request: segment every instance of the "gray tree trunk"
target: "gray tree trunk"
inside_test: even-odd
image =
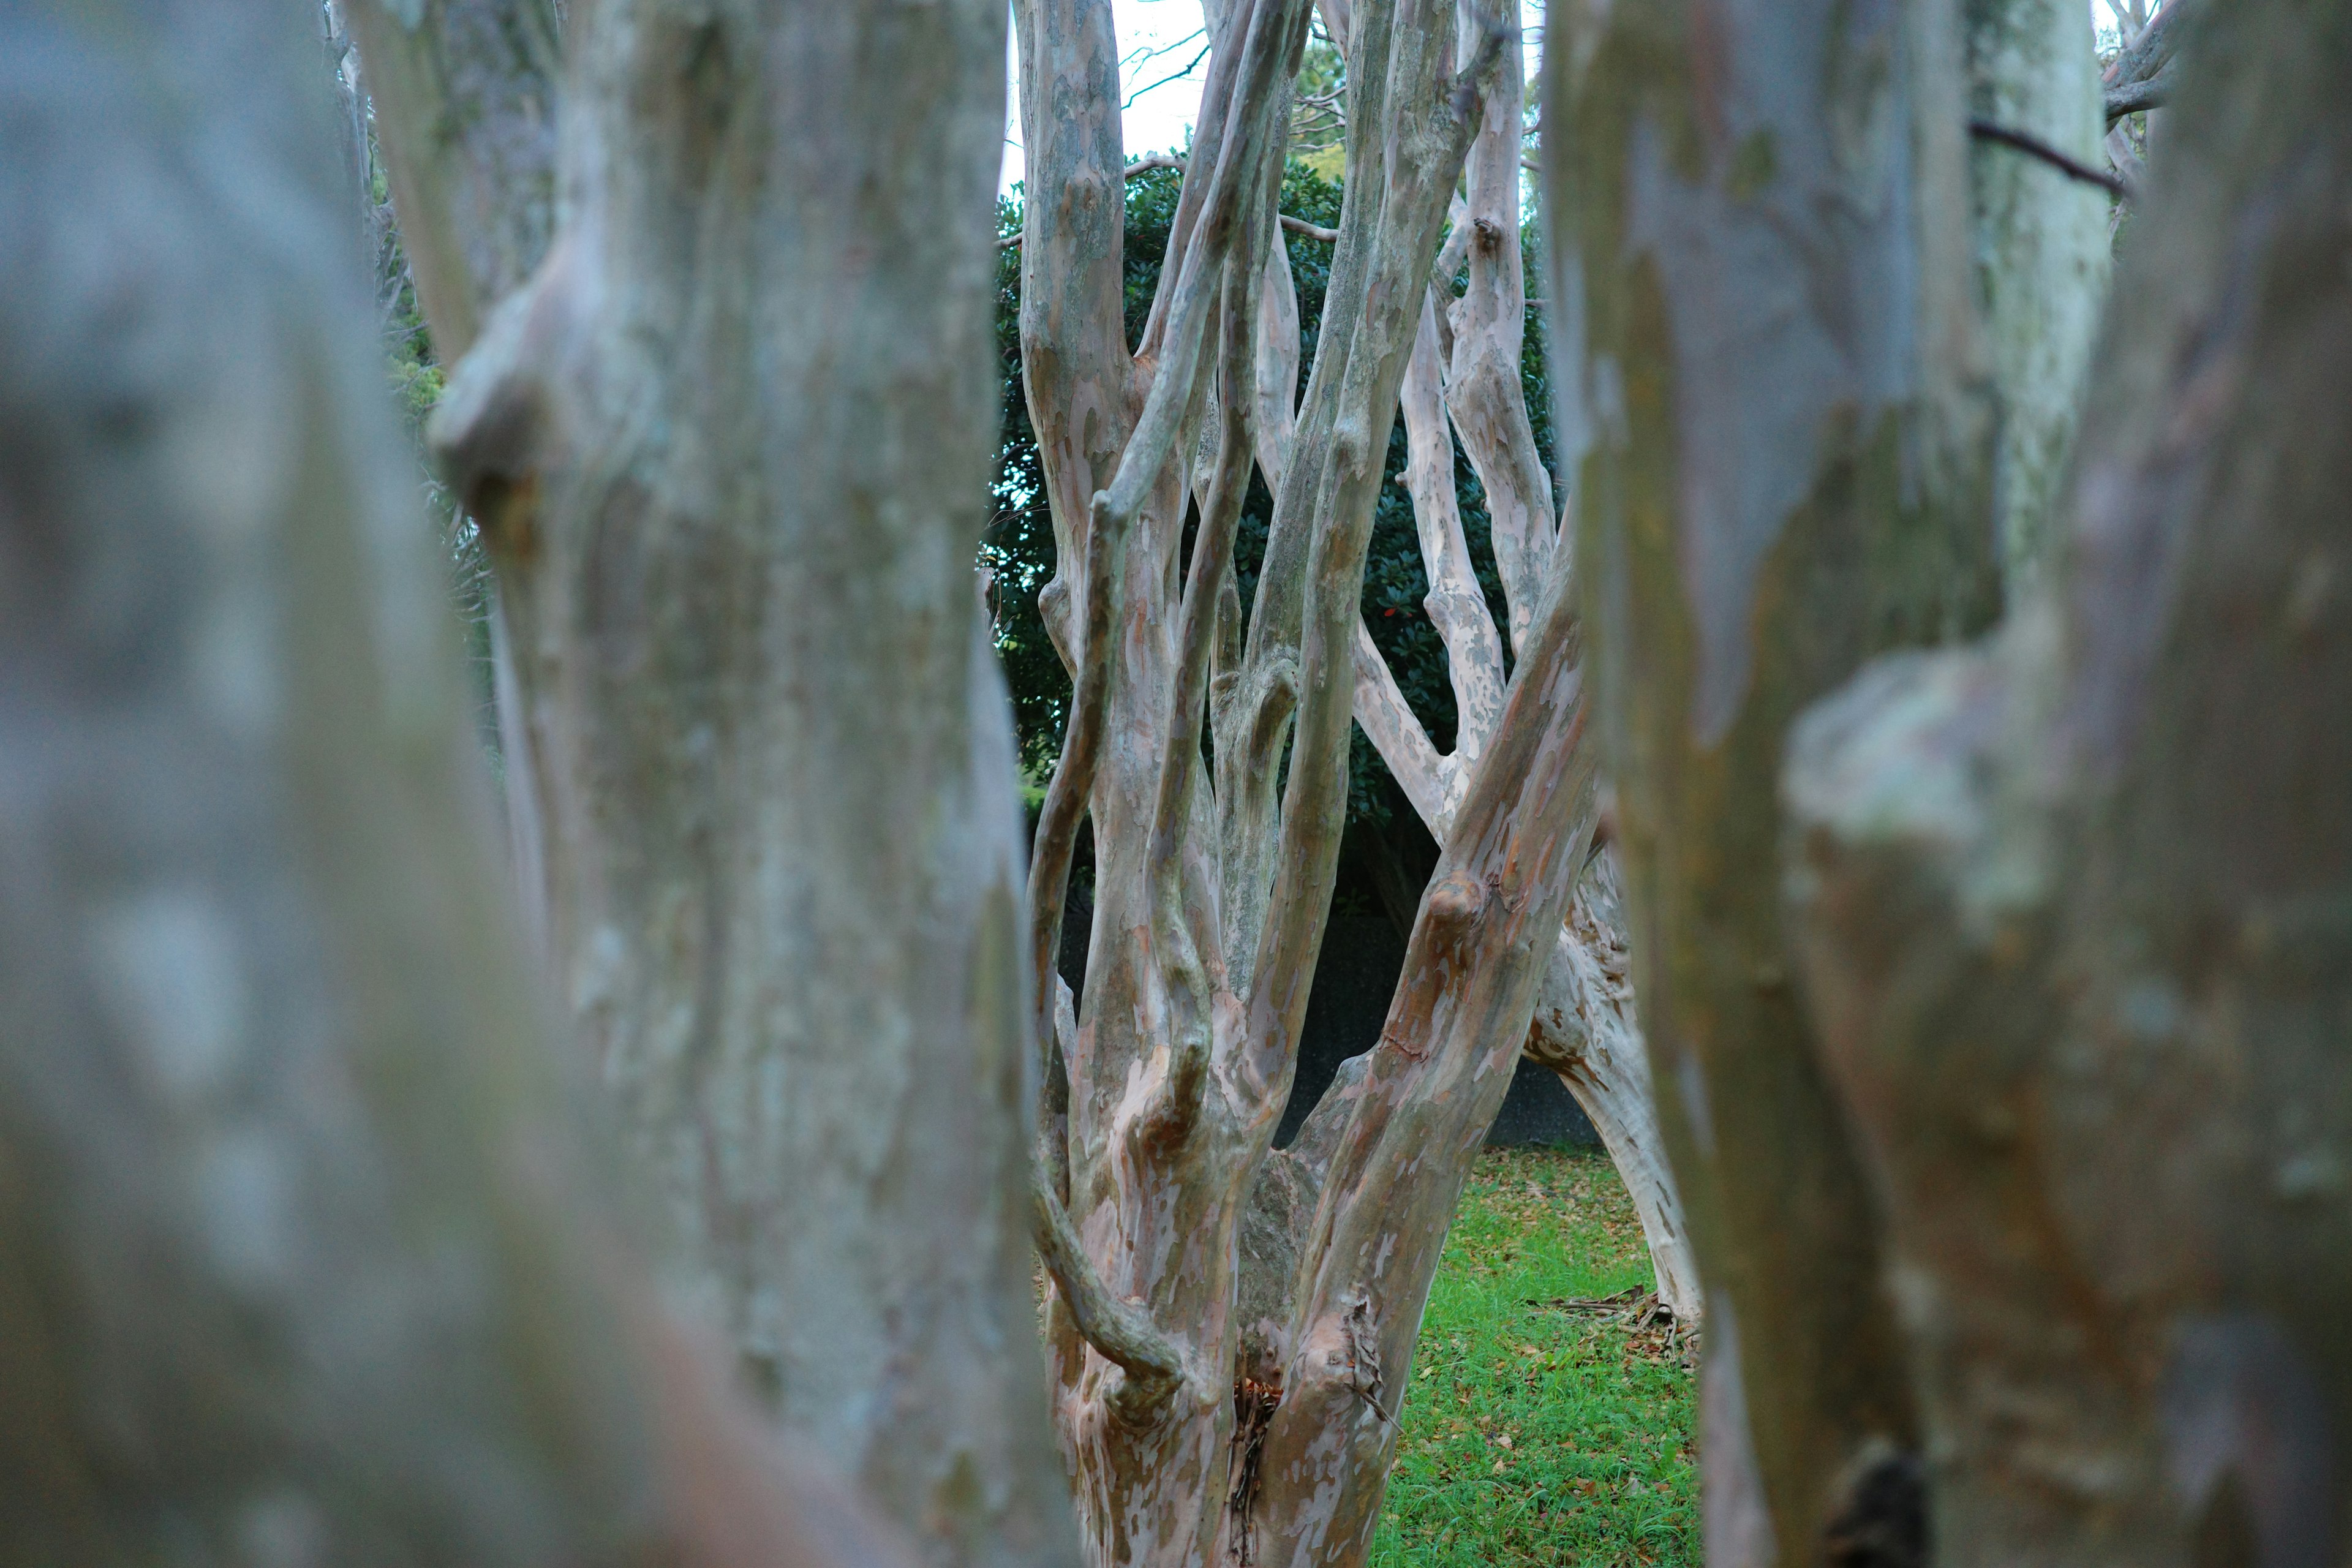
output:
[[[498,559],[544,850],[550,960],[569,1033],[607,1087],[751,1381],[786,1426],[813,1437],[940,1563],[1069,1560],[1066,1489],[1043,1415],[1024,1187],[1029,1058],[1021,968],[1019,832],[1007,706],[980,628],[971,574],[993,442],[992,200],[1002,108],[1003,9],[981,0],[922,6],[627,1],[580,11],[567,34],[560,229],[528,286],[499,307],[454,378],[432,434]]]
[[[1969,151],[1977,255],[1991,363],[2001,394],[1998,512],[2005,579],[2012,596],[2038,581],[2052,556],[2051,514],[2062,485],[2105,296],[2110,253],[2107,194],[2009,145],[1979,138]],[[1970,115],[2028,134],[2088,166],[2097,165],[2104,123],[2091,21],[2086,7],[2062,0],[1964,0]]]
[[[1797,713],[1884,647],[1952,637],[1984,625],[1999,601],[1989,508],[1993,419],[1975,337],[1957,16],[1943,0],[1861,9],[1831,4],[1571,5],[1550,17],[1547,138],[1563,468],[1577,496],[1580,575],[1593,627],[1596,701],[1614,780],[1633,958],[1663,1122],[1705,1284],[1708,1317],[1703,1390],[1707,1551],[1716,1563],[1908,1562],[1919,1551],[1916,1417],[1881,1266],[1872,1199],[1799,1005],[1776,877],[1781,819],[1774,792],[1783,739]]]
[[[0,1560],[25,1564],[827,1564],[894,1560],[846,1504],[784,1468],[664,1304],[612,1217],[606,1171],[585,1150],[568,1076],[543,1045],[505,896],[486,868],[487,795],[459,693],[457,632],[396,445],[317,50],[315,12],[246,1],[0,13]]]
[[[2220,12],[2183,42],[2167,148],[2123,264],[2067,501],[2057,582],[1979,649],[1876,665],[1804,720],[1789,762],[1790,889],[1822,1037],[1884,1197],[1933,1470],[1938,1560],[1959,1564],[2340,1564],[2352,1545],[2352,1354],[2342,1325],[2352,1293],[2352,1100],[2345,1069],[2345,1020],[2352,1015],[2351,602],[2345,584],[2352,395],[2352,127],[2339,86],[2352,61],[2352,21],[2339,5],[2261,0]]]
[[[438,358],[450,367],[470,348],[495,305],[523,285],[544,257],[553,229],[559,64],[556,0],[334,0],[359,41],[373,117],[410,275]],[[544,963],[548,945],[545,849],[534,761],[507,615],[494,595],[488,628],[509,858],[533,954]]]

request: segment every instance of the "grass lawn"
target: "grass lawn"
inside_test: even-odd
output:
[[[1465,1193],[1425,1314],[1401,1422],[1401,1442],[1371,1557],[1373,1568],[1512,1568],[1523,1564],[1687,1568],[1699,1563],[1694,1435],[1696,1382],[1684,1344],[1663,1327],[1637,1327],[1633,1311],[1560,1305],[1650,1290],[1653,1281],[1637,1217],[1605,1155],[1524,1149],[1486,1151]]]

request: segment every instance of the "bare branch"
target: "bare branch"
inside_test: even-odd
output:
[[[1454,480],[1454,449],[1447,424],[1441,377],[1434,287],[1426,291],[1414,347],[1406,369],[1400,400],[1408,432],[1407,485],[1412,496],[1421,553],[1429,586],[1423,603],[1444,643],[1457,713],[1454,755],[1458,768],[1473,766],[1493,733],[1503,707],[1505,682],[1502,643],[1475,576],[1463,528]]]
[[[1978,119],[1969,121],[1969,132],[1972,138],[2004,145],[2044,162],[2073,179],[2099,186],[2118,199],[2130,200],[2134,192],[2122,177],[2095,170],[2028,132]]]
[[[1197,921],[1187,908],[1181,837],[1191,820],[1194,786],[1203,772],[1200,743],[1219,595],[1230,570],[1235,530],[1247,489],[1254,455],[1248,430],[1256,281],[1263,264],[1256,259],[1259,226],[1244,221],[1241,244],[1225,263],[1217,401],[1220,426],[1215,467],[1195,542],[1180,618],[1179,665],[1170,693],[1150,841],[1146,862],[1169,998],[1171,1059],[1163,1103],[1153,1115],[1153,1135],[1171,1140],[1184,1137],[1194,1124],[1213,1048],[1208,1003],[1213,980],[1222,976],[1221,961],[1213,974],[1204,952],[1219,957],[1214,912]]]
[[[1031,1190],[1034,1232],[1040,1257],[1076,1326],[1087,1343],[1128,1373],[1128,1384],[1121,1393],[1131,1409],[1166,1402],[1185,1384],[1185,1366],[1181,1350],[1157,1329],[1142,1305],[1111,1294],[1088,1258],[1063,1205],[1046,1182],[1043,1159],[1031,1162]]]
[[[2165,69],[2148,78],[2108,89],[2104,98],[2105,119],[2110,124],[2129,114],[2160,107],[2168,102],[2173,93],[2176,73],[2168,65]]]
[[[1300,451],[1316,451],[1315,463],[1293,462],[1277,498],[1251,637],[1253,658],[1297,658],[1299,703],[1264,913],[1247,980],[1248,1054],[1244,1076],[1270,1087],[1287,1084],[1310,972],[1320,945],[1344,819],[1354,690],[1352,671],[1364,558],[1387,445],[1448,197],[1475,129],[1442,76],[1446,44],[1428,0],[1408,6],[1364,6],[1355,14],[1349,79],[1355,90],[1346,202]],[[1492,68],[1474,72],[1468,85],[1483,94]],[[1385,60],[1387,71],[1360,68],[1366,60]]]
[[[1446,345],[1445,400],[1456,432],[1487,495],[1493,544],[1505,596],[1512,647],[1523,647],[1548,575],[1557,540],[1550,475],[1538,447],[1526,405],[1522,367],[1526,311],[1523,264],[1518,228],[1521,210],[1518,155],[1526,136],[1520,104],[1522,68],[1514,11],[1504,24],[1505,41],[1478,133],[1467,161],[1466,189],[1448,247],[1449,257],[1458,249],[1468,272],[1464,297],[1447,311],[1454,340]],[[1465,31],[1491,24],[1465,20]]]
[[[1195,236],[1186,247],[1174,291],[1163,293],[1171,325],[1150,393],[1109,486],[1093,497],[1087,538],[1084,632],[1063,754],[1049,784],[1035,834],[1030,883],[1032,955],[1043,1037],[1052,1027],[1048,1001],[1076,835],[1098,768],[1113,665],[1122,559],[1129,529],[1171,458],[1192,394],[1209,309],[1221,284],[1223,262],[1238,232],[1254,230],[1239,220],[1243,194],[1257,191],[1291,22],[1279,0],[1253,0],[1236,67],[1212,66],[1212,79],[1234,80],[1224,132],[1196,140],[1188,186],[1212,154],[1215,156]]]
[[[1438,752],[1403,696],[1381,653],[1360,621],[1355,640],[1354,716],[1422,818],[1442,844],[1451,813],[1454,763]]]
[[[2176,79],[2175,62],[2181,37],[2194,24],[2182,19],[2198,9],[2197,0],[2171,0],[2136,34],[2102,74],[2105,120],[2110,124],[2128,114],[2162,106],[2170,98]]]

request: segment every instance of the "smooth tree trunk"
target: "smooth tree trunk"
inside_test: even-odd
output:
[[[236,2],[9,10],[0,20],[0,1559],[28,1564],[812,1564],[897,1561],[845,1500],[785,1468],[632,1252],[583,1131],[573,1079],[542,1037],[507,897],[488,869],[488,795],[459,691],[457,631],[391,417],[310,10]]]
[[[2259,0],[2203,17],[2180,43],[2173,121],[2124,260],[2065,506],[2054,583],[1981,648],[1877,664],[1804,719],[1787,771],[1789,891],[1822,1038],[1885,1199],[1932,1470],[1938,1560],[1955,1564],[2340,1564],[2352,1546],[2352,1107],[2344,1032],[2352,1010],[2351,608],[2344,505],[2351,492],[2352,121],[2339,87],[2352,62],[2352,21],[2338,5]]]
[[[1882,648],[1957,637],[1983,626],[1997,605],[1998,573],[1989,519],[1993,420],[1972,300],[1958,20],[1943,0],[1876,6],[1666,4],[1570,6],[1550,17],[1546,112],[1562,469],[1577,493],[1580,574],[1592,626],[1595,700],[1612,777],[1636,980],[1665,1136],[1704,1281],[1708,1323],[1700,1396],[1706,1552],[1713,1563],[1910,1563],[1922,1552],[1917,1420],[1863,1173],[1798,999],[1776,866],[1782,824],[1775,787],[1784,738],[1797,714]]]
[[[2111,252],[2107,193],[2009,144],[1979,136],[1969,154],[1977,253],[1989,352],[2001,399],[1997,508],[2005,584],[2013,598],[2041,576],[2053,554],[2050,518],[2062,487],[2105,298]],[[2021,132],[2090,167],[2098,164],[2104,123],[2092,26],[2085,7],[2057,0],[1963,0],[1970,117],[1979,123]]]
[[[924,5],[599,0],[567,19],[558,230],[530,282],[498,307],[453,378],[430,435],[497,560],[543,847],[549,958],[565,1027],[602,1080],[749,1382],[784,1426],[816,1442],[940,1564],[1070,1561],[1069,1508],[1040,1392],[1026,1196],[1029,1047],[1022,968],[1020,831],[1008,707],[981,629],[971,571],[993,443],[992,205],[1003,95],[1003,8],[978,0]]]
[[[1214,9],[1212,62],[1159,292],[1138,345],[1125,341],[1116,43],[1106,0],[1029,0],[1019,7],[1025,152],[1022,321],[1024,386],[1041,451],[1059,560],[1040,607],[1074,679],[1070,721],[1033,847],[1030,953],[1045,1050],[1045,1123],[1034,1186],[1057,1418],[1089,1560],[1105,1564],[1360,1563],[1394,1447],[1393,1409],[1454,1197],[1511,1076],[1591,826],[1573,617],[1564,595],[1507,702],[1496,636],[1455,677],[1476,687],[1486,734],[1459,777],[1465,826],[1423,909],[1381,1047],[1358,1062],[1292,1151],[1273,1152],[1336,872],[1358,687],[1360,581],[1389,433],[1432,317],[1427,300],[1449,198],[1496,95],[1515,32],[1438,0],[1369,0],[1348,14],[1349,163],[1316,360],[1295,411],[1297,331],[1273,234],[1284,117],[1309,10],[1300,0],[1241,0]],[[1092,818],[1096,923],[1083,994],[1057,994],[1053,963],[1075,834]],[[1276,497],[1264,566],[1245,625],[1232,560],[1234,529],[1254,464]],[[1519,599],[1531,628],[1551,554],[1549,490],[1525,498],[1541,544]],[[1438,383],[1424,374],[1412,395],[1425,412]]]

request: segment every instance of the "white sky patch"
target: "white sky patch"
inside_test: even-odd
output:
[[[1201,0],[1113,0],[1114,23],[1121,64],[1123,148],[1129,160],[1151,153],[1181,151],[1197,113],[1207,63]],[[1016,52],[1008,55],[1008,115],[1000,189],[1008,193],[1023,177]]]
[[[1201,0],[1112,0],[1123,97],[1123,149],[1129,161],[1153,153],[1181,151],[1197,115],[1206,59]],[[1008,110],[1000,190],[1007,195],[1024,175],[1018,98],[1017,42],[1008,41]],[[1538,80],[1544,12],[1543,0],[1521,0],[1528,81]],[[2111,47],[2116,16],[2106,0],[2087,0],[2095,28],[2105,35],[2101,42]]]

